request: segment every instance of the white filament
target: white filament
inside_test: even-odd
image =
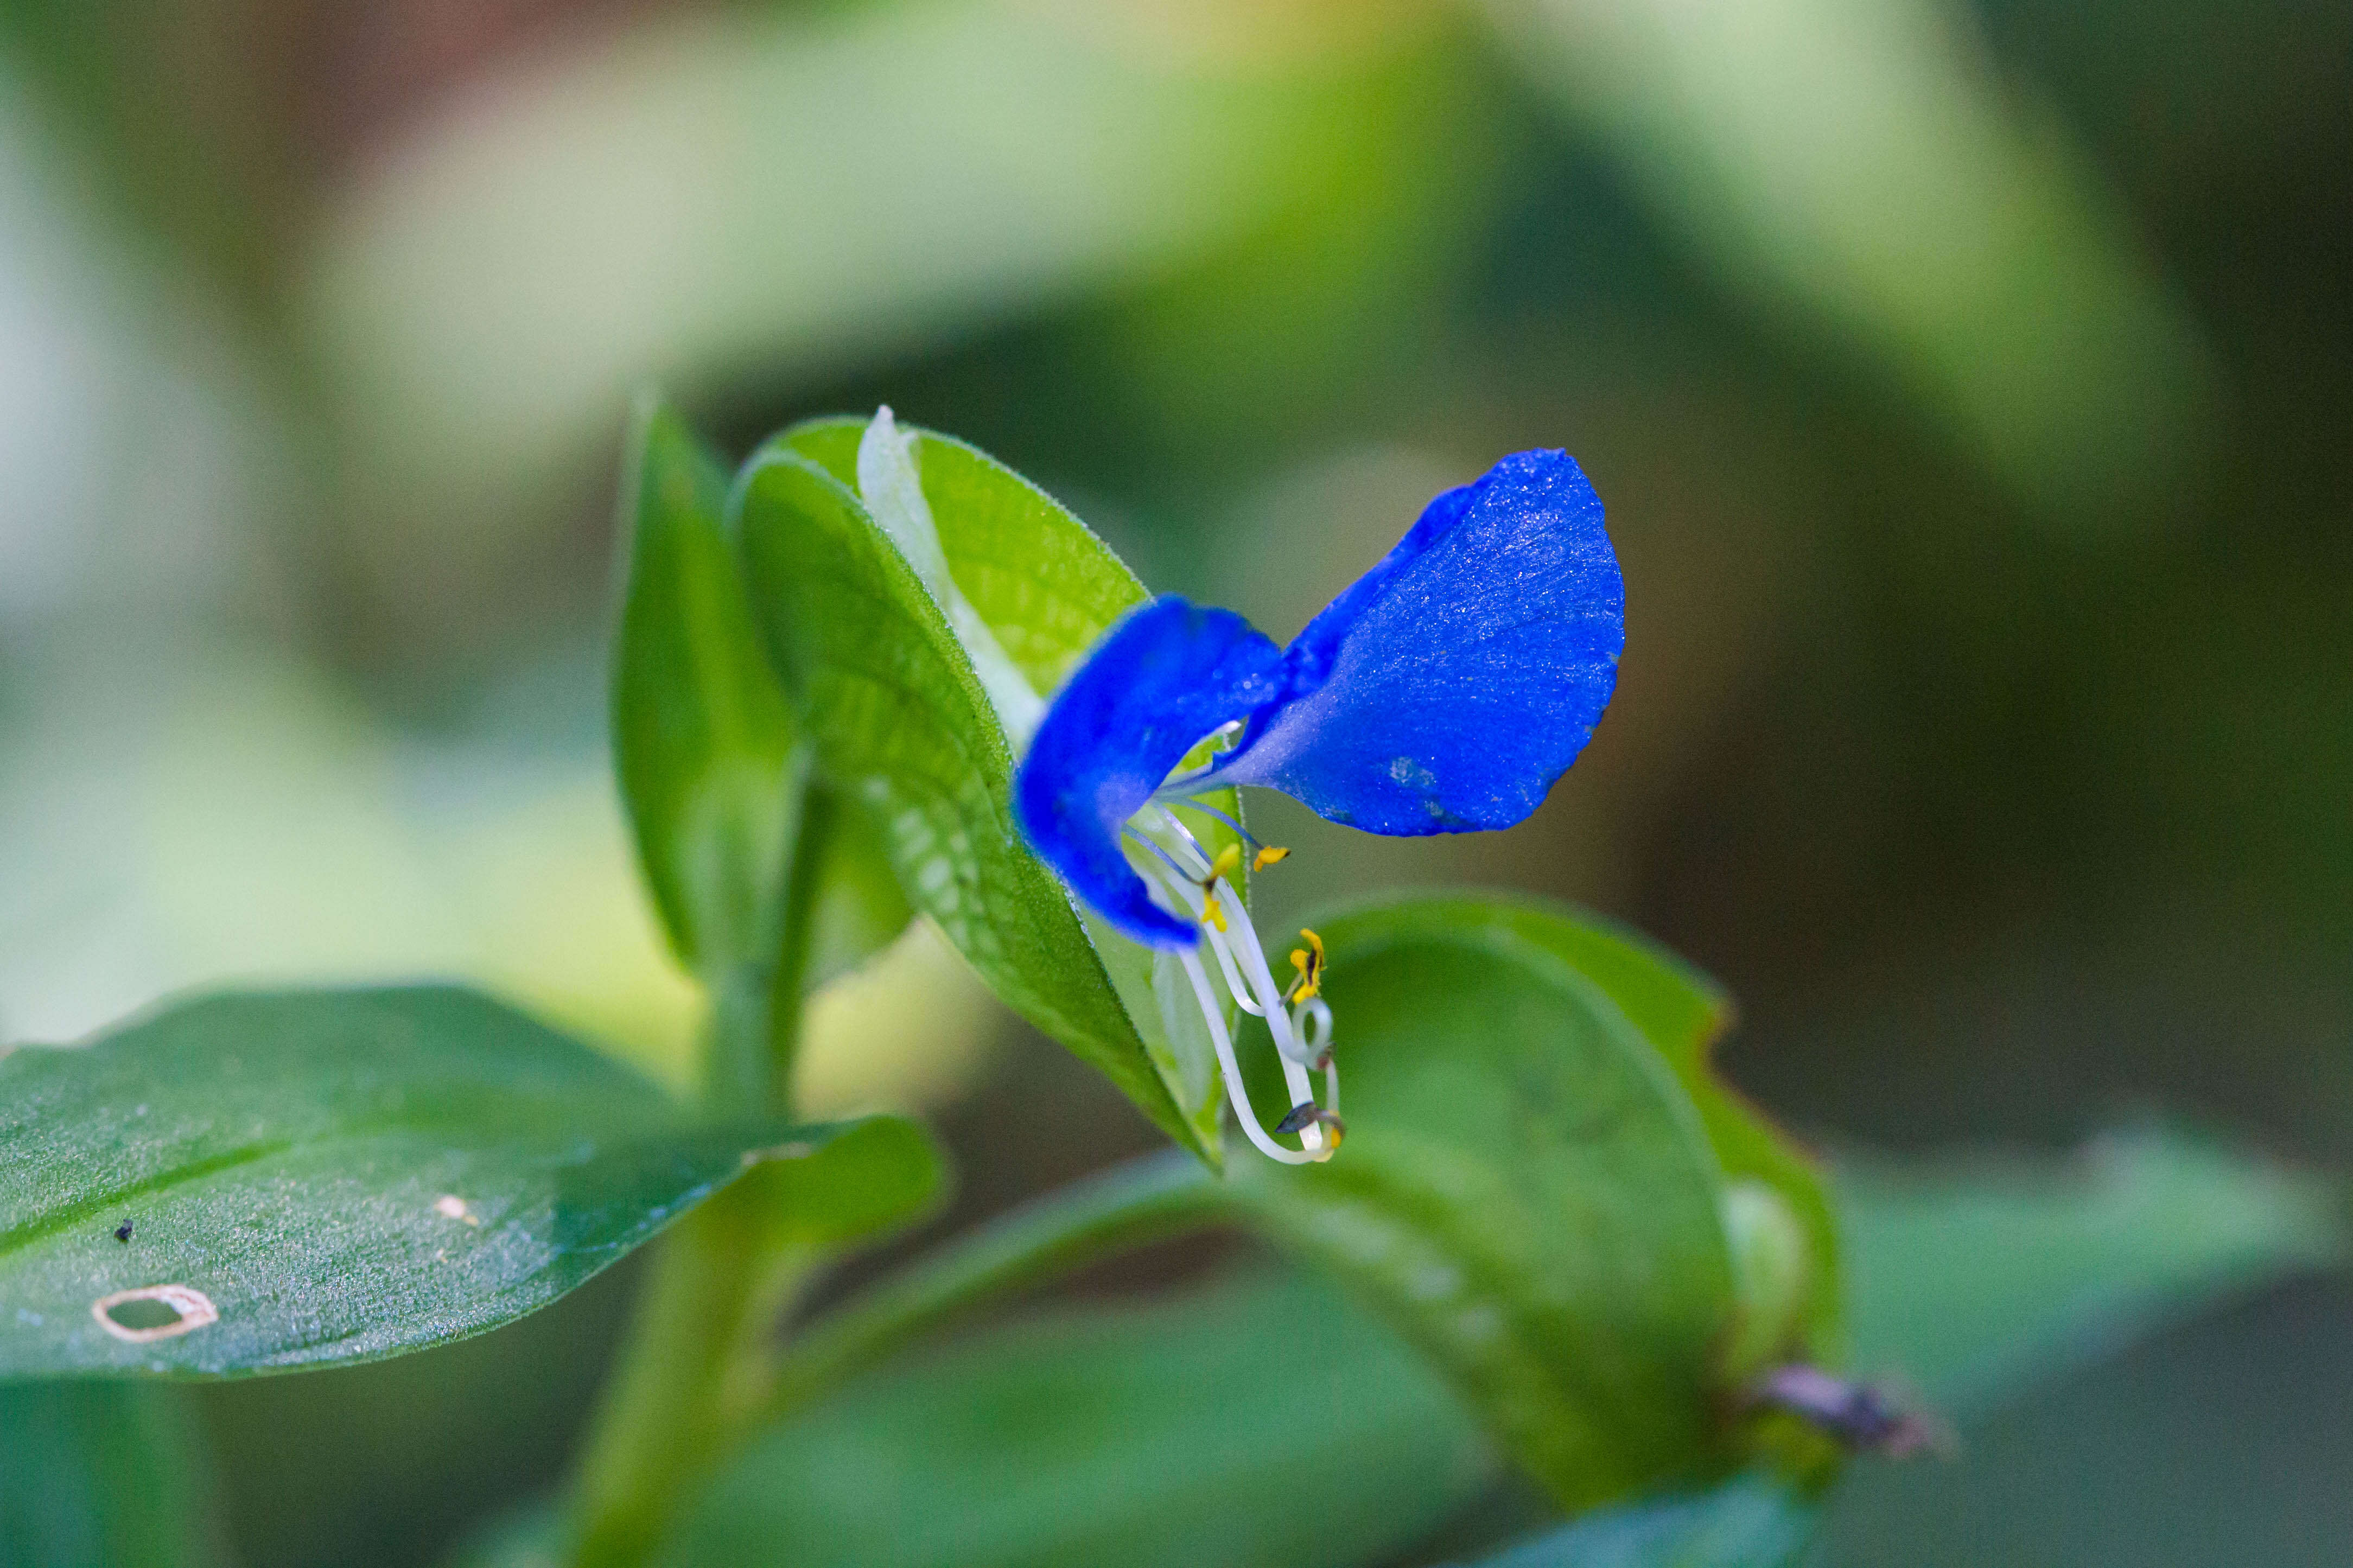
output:
[[[1285,1005],[1244,904],[1224,878],[1208,879],[1214,863],[1186,825],[1162,806],[1155,825],[1175,835],[1175,852],[1152,867],[1159,889],[1198,923],[1237,1005],[1267,1020],[1293,1107],[1315,1102],[1309,1067],[1321,1065],[1327,1081],[1324,1111],[1337,1115],[1337,1068],[1329,1053],[1333,1015],[1320,997],[1303,1001],[1295,1013]],[[1300,1131],[1302,1151],[1282,1150],[1258,1121],[1242,1084],[1223,1015],[1195,947],[1180,954],[1209,1026],[1235,1112],[1254,1146],[1287,1163],[1302,1163],[1330,1157],[1323,1124],[1314,1121]],[[1208,900],[1215,897],[1230,914],[1227,931],[1205,918]],[[1163,842],[1155,835],[1145,841],[1158,847]]]
[[[1217,885],[1235,910],[1242,915],[1230,943],[1260,1005],[1252,1006],[1240,984],[1233,986],[1237,1001],[1247,1010],[1266,1018],[1277,1049],[1288,1066],[1312,1066],[1321,1054],[1305,1048],[1293,1032],[1291,1019],[1255,932],[1240,901],[1221,878]],[[1190,830],[1164,806],[1159,813],[1200,865],[1200,875],[1207,876],[1210,864]],[[1229,984],[1232,979],[1226,935],[1210,924],[1204,931],[1228,966]],[[1293,1085],[1295,1100],[1309,1096],[1303,1072]]]
[[[1164,810],[1160,814],[1179,837],[1179,847],[1194,864],[1187,875],[1193,880],[1171,884],[1180,888],[1178,895],[1198,921],[1205,912],[1206,898],[1194,884],[1208,875],[1211,864],[1201,846],[1178,819]],[[1265,1009],[1256,1000],[1241,977],[1227,936],[1213,924],[1204,922],[1201,929],[1218,960],[1229,994],[1243,1010],[1256,1016],[1265,1017]],[[1247,920],[1247,914],[1237,900],[1234,909]]]
[[[1236,1002],[1243,1010],[1256,1016],[1265,1017],[1264,1008],[1254,1000],[1238,971],[1231,949],[1225,935],[1213,926],[1207,926],[1204,931],[1218,960],[1229,990]]]
[[[1222,1008],[1216,1003],[1197,950],[1184,950],[1179,956],[1208,1025],[1232,1107],[1248,1138],[1262,1153],[1282,1163],[1295,1164],[1314,1163],[1321,1155],[1305,1148],[1295,1152],[1281,1146],[1265,1131],[1250,1105],[1224,1020]]]
[[[1311,1060],[1321,1058],[1329,1045],[1332,1030],[1332,1014],[1329,1006],[1320,996],[1310,998],[1301,1004],[1294,1016],[1294,1022],[1300,1024],[1303,1044],[1312,1054]],[[1312,1031],[1305,1026],[1311,1024],[1317,1026]]]

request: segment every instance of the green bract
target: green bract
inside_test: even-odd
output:
[[[0,1379],[89,1371],[227,1375],[388,1356],[486,1330],[544,1305],[618,1258],[765,1153],[786,1160],[816,1152],[841,1131],[759,1119],[696,1121],[628,1070],[486,998],[454,989],[423,988],[219,996],[185,1003],[80,1047],[23,1047],[0,1061]]]
[[[1022,843],[1010,816],[1009,789],[1020,736],[1010,736],[946,607],[860,495],[857,454],[864,421],[826,419],[789,430],[755,454],[738,480],[734,507],[754,605],[828,780],[873,815],[905,890],[1008,1004],[1103,1072],[1168,1134],[1213,1163],[1219,1158],[1219,1085],[1199,1021],[1164,1002],[1182,982],[1147,951],[1082,918],[1067,890]],[[1082,523],[1037,488],[965,444],[919,432],[913,452],[953,584],[1039,696],[1048,693],[1106,626],[1145,595],[1134,576]],[[1205,820],[1199,828],[1216,845],[1231,837]]]

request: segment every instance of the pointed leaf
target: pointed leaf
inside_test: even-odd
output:
[[[1293,1168],[1254,1160],[1236,1163],[1236,1187],[1274,1237],[1329,1267],[1444,1369],[1513,1456],[1567,1508],[1585,1508],[1717,1467],[1726,1455],[1715,1351],[1733,1317],[1731,1270],[1717,1206],[1724,1179],[1697,1112],[1668,1066],[1602,990],[1522,928],[1525,910],[1469,898],[1423,897],[1359,908],[1322,922],[1348,1136],[1329,1163]]]
[[[615,764],[648,882],[674,950],[687,968],[715,983],[735,965],[769,966],[778,943],[779,889],[796,829],[802,769],[797,725],[753,625],[734,549],[723,525],[729,477],[714,455],[668,408],[649,402],[635,425],[621,510],[630,549],[611,680]],[[854,810],[827,843],[819,949],[812,956],[807,983],[818,985],[890,942],[911,913],[881,860],[880,840]]]
[[[638,410],[621,508],[629,542],[627,584],[611,676],[615,763],[649,886],[681,961],[702,973],[754,957],[773,946],[772,894],[786,849],[795,808],[789,773],[797,739],[788,707],[758,645],[723,523],[728,475],[720,460],[668,409],[650,403]]]
[[[22,1047],[0,1061],[0,1379],[90,1371],[224,1375],[387,1356],[492,1328],[555,1300],[636,1247],[772,1147],[814,1152],[838,1131],[762,1121],[701,1123],[632,1073],[491,1000],[452,988],[216,995],[179,1005],[80,1047]]]

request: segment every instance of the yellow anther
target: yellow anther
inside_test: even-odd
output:
[[[1319,994],[1325,957],[1324,946],[1319,934],[1303,927],[1301,934],[1309,945],[1305,948],[1293,950],[1289,959],[1298,973],[1285,999],[1293,1002],[1303,1002]]]
[[[1265,846],[1259,849],[1251,863],[1252,872],[1263,870],[1287,858],[1291,851],[1286,847]]]
[[[1221,879],[1230,877],[1239,870],[1241,855],[1240,845],[1228,844],[1213,858],[1208,875],[1198,880],[1204,895],[1201,922],[1222,933],[1228,931],[1227,919],[1215,889]]]

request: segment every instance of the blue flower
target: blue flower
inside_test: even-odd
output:
[[[1157,947],[1192,946],[1199,927],[1166,906],[1129,858],[1130,820],[1147,806],[1240,784],[1265,785],[1296,798],[1329,820],[1388,836],[1505,828],[1527,816],[1584,748],[1613,689],[1623,637],[1623,584],[1597,495],[1566,452],[1540,449],[1508,456],[1477,481],[1437,496],[1400,542],[1281,649],[1236,614],[1164,595],[1123,617],[1056,696],[1036,731],[1016,782],[1016,815],[1031,846],[1084,900],[1124,933]],[[1207,735],[1238,724],[1233,747],[1180,779],[1167,776]]]
[[[1015,782],[1015,815],[1032,848],[1120,933],[1176,954],[1215,1051],[1238,1121],[1258,1149],[1287,1163],[1329,1159],[1343,1133],[1320,938],[1303,930],[1290,985],[1279,988],[1238,895],[1240,847],[1209,853],[1171,805],[1219,815],[1198,797],[1242,784],[1289,794],[1328,819],[1386,836],[1500,829],[1525,818],[1583,749],[1612,692],[1623,638],[1623,583],[1595,491],[1566,452],[1538,450],[1509,456],[1474,483],[1439,495],[1396,548],[1323,611],[1282,650],[1234,613],[1164,595],[1118,621],[1056,696],[1037,726]],[[1265,1019],[1293,1102],[1270,1132],[1253,1113],[1234,1054],[1227,1008],[1203,962],[1207,951],[1234,1006]],[[1261,847],[1254,870],[1288,853]],[[1298,1134],[1298,1149],[1278,1144],[1273,1134]],[[1324,1074],[1320,1105],[1308,1074]]]

